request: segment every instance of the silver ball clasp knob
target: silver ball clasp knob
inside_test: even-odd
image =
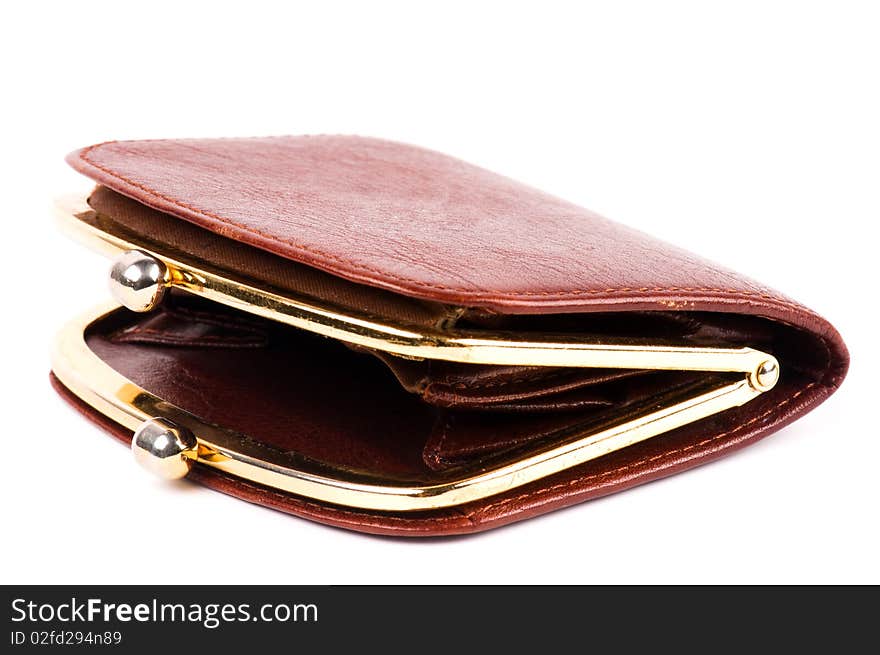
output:
[[[156,307],[162,300],[166,286],[167,269],[161,261],[146,253],[131,249],[119,256],[114,262],[110,271],[110,290],[115,299],[128,309],[137,312],[147,312]]]
[[[135,461],[148,470],[165,479],[180,479],[188,474],[193,462],[197,457],[198,442],[195,436],[187,429],[161,418],[153,418],[144,422],[134,433],[131,446]]]

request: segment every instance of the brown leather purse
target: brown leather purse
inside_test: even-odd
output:
[[[412,146],[359,137],[317,136],[243,139],[108,142],[69,154],[69,164],[98,183],[85,205],[80,197],[64,204],[63,225],[115,259],[109,278],[116,300],[67,325],[55,343],[52,381],[64,397],[133,450],[138,461],[162,476],[189,478],[243,499],[317,521],[365,532],[412,536],[473,532],[527,518],[690,468],[767,436],[819,404],[841,384],[849,359],[841,337],[826,320],[770,288],[596,214],[456,159]]]

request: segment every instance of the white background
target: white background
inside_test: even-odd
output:
[[[251,1],[234,11],[219,3],[12,3],[4,8],[0,42],[2,67],[3,293],[1,582],[203,583],[512,582],[878,582],[878,436],[877,241],[875,228],[880,210],[880,22],[872,3],[604,3],[599,6],[501,3],[314,3],[319,9]],[[820,408],[780,433],[723,461],[615,496],[474,537],[409,541],[358,535],[266,510],[192,485],[166,485],[136,468],[127,451],[69,409],[48,387],[48,343],[62,322],[106,296],[106,261],[55,233],[49,210],[52,194],[88,188],[62,161],[69,150],[107,139],[285,134],[350,133],[391,138],[437,149],[516,178],[693,250],[770,284],[827,316],[845,336],[854,361],[843,388]]]

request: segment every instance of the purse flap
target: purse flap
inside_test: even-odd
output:
[[[297,137],[109,142],[72,152],[67,159],[74,168],[110,188],[157,209],[226,236],[350,280],[428,300],[491,309],[505,313],[580,311],[597,301],[636,299],[666,310],[669,303],[729,296],[790,303],[778,293],[692,254],[525,185],[445,155],[409,145],[353,136],[301,136]]]

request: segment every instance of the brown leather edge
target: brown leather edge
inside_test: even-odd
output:
[[[694,466],[709,462],[765,437],[791,422],[823,401],[835,389],[819,382],[812,382],[750,419],[731,428],[675,450],[644,458],[610,470],[596,470],[595,463],[589,463],[540,481],[482,501],[436,511],[405,514],[359,511],[317,503],[246,482],[205,467],[195,466],[188,478],[208,487],[253,503],[333,526],[379,535],[408,536],[434,536],[472,533],[501,526],[606,495],[677,473]],[[123,443],[130,442],[131,432],[97,412],[70,392],[54,375],[50,374],[51,383],[58,393],[85,416]]]

